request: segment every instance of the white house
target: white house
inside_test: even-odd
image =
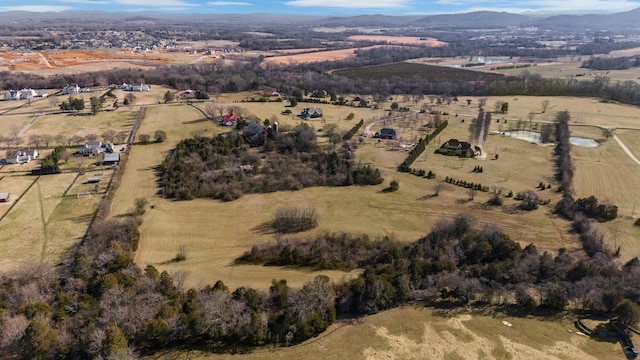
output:
[[[32,160],[36,160],[39,154],[36,150],[24,149],[22,150],[18,150],[11,153],[6,159],[6,164],[23,164],[28,163]]]
[[[23,99],[29,99],[37,96],[37,92],[35,90],[28,88],[30,89],[25,89],[27,88],[20,90],[20,98]]]
[[[89,142],[79,149],[77,153],[87,156],[95,156],[105,152],[110,153],[114,151],[114,147],[113,143],[109,142],[104,143],[97,141],[95,142]]]
[[[40,97],[45,98],[43,97],[48,97],[48,94],[46,90],[44,89],[42,89],[37,91],[37,97]]]
[[[3,99],[6,100],[19,100],[20,98],[20,92],[15,90],[8,90],[4,95]]]
[[[62,93],[63,95],[72,94],[76,94],[80,93],[80,89],[79,85],[75,84],[69,84],[62,88]]]
[[[141,84],[135,85],[137,84],[129,84],[123,83],[120,87],[120,89],[125,91],[140,92],[148,92],[150,91],[150,87],[149,85]]]

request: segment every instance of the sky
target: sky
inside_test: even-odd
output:
[[[90,10],[114,12],[143,12],[190,13],[201,14],[205,13],[218,14],[277,13],[281,14],[336,15],[381,14],[388,15],[424,15],[467,12],[485,10],[519,13],[539,12],[544,13],[593,13],[626,11],[640,7],[640,0],[457,0],[29,0],[26,5],[19,1],[0,0],[0,11],[25,11],[44,12],[49,11],[58,12],[68,10]]]

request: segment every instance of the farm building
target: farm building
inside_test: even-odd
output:
[[[100,178],[98,177],[91,177],[87,179],[87,183],[90,184],[94,183],[98,183],[100,182]]]
[[[450,139],[443,144],[436,150],[436,154],[437,153],[449,156],[456,156],[466,158],[471,158],[475,156],[475,152],[472,146],[469,142],[462,142],[455,139]]]
[[[0,192],[0,203],[7,202],[10,200],[10,193],[8,192]]]
[[[230,114],[225,116],[224,116],[222,121],[222,125],[227,126],[235,126],[238,118],[238,116],[234,114]]]
[[[79,85],[75,84],[69,84],[62,88],[62,93],[63,95],[72,94],[76,94],[80,93],[80,89]]]
[[[120,160],[120,154],[116,152],[117,153],[105,153],[104,156],[102,163],[104,165],[108,165],[117,164]]]
[[[135,85],[137,84],[129,84],[123,83],[120,87],[121,90],[135,92],[148,92],[150,91],[150,87],[149,85],[141,84]]]
[[[28,163],[32,160],[37,159],[39,155],[38,151],[34,149],[33,150],[29,149],[23,149],[14,151],[9,154],[5,160],[6,164],[24,164]]]
[[[397,140],[401,138],[400,133],[397,129],[389,128],[386,127],[375,133],[374,137],[378,138],[385,139]]]
[[[307,108],[303,109],[300,115],[301,118],[305,119],[318,118],[323,116],[323,114],[322,109],[318,108]]]

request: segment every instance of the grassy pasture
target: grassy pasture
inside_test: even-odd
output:
[[[40,135],[49,134],[54,136],[58,134],[63,134],[69,137],[74,135],[85,136],[92,133],[98,135],[98,139],[101,140],[101,134],[108,130],[113,130],[117,132],[130,130],[134,120],[136,112],[121,108],[113,112],[100,112],[96,115],[80,114],[62,114],[48,115],[39,117],[27,131],[22,136],[27,142],[30,135],[36,134]]]
[[[85,231],[99,197],[85,198],[78,198],[74,195],[62,196],[70,185],[76,186],[76,173],[63,173],[39,177],[21,176],[8,176],[2,179],[2,186],[13,183],[12,199],[9,204],[3,204],[4,207],[18,201],[2,221],[3,230],[0,234],[0,248],[2,253],[6,255],[0,261],[0,269],[8,269],[23,261],[45,261],[56,263],[62,254],[78,241]]]
[[[363,318],[357,322],[335,324],[324,333],[299,345],[283,348],[261,348],[247,354],[214,354],[191,351],[187,354],[176,351],[157,354],[145,359],[177,359],[185,357],[196,360],[241,359],[253,360],[266,359],[365,359],[369,360],[388,359],[538,359],[546,360],[567,359],[583,359],[588,360],[620,358],[624,356],[619,344],[614,342],[599,341],[577,333],[571,319],[514,318],[503,315],[490,316],[461,314],[441,315],[432,309],[406,306]],[[505,326],[502,321],[506,321],[513,326]]]
[[[299,286],[313,274],[295,269],[271,268],[233,265],[233,260],[257,242],[272,241],[273,237],[266,226],[277,207],[289,204],[314,204],[320,216],[320,227],[302,236],[312,235],[325,231],[346,231],[354,233],[366,233],[373,237],[391,236],[404,241],[413,241],[425,234],[438,219],[449,217],[461,212],[471,212],[484,224],[499,223],[516,239],[524,245],[534,241],[543,249],[555,250],[559,247],[576,248],[575,240],[565,235],[567,224],[548,215],[549,209],[545,207],[527,214],[509,214],[497,209],[487,209],[482,204],[488,200],[488,194],[480,193],[470,202],[467,189],[446,185],[439,198],[430,198],[435,181],[395,172],[395,167],[406,157],[406,152],[368,138],[357,150],[358,159],[365,163],[373,163],[384,171],[386,183],[376,187],[312,188],[299,191],[247,196],[229,203],[203,199],[181,202],[158,198],[153,167],[162,160],[164,151],[169,150],[178,141],[195,133],[209,134],[228,130],[201,118],[201,114],[183,105],[174,105],[166,107],[150,107],[140,132],[150,134],[159,129],[167,130],[169,139],[166,143],[134,146],[131,150],[129,162],[112,208],[112,216],[129,212],[136,197],[146,196],[154,207],[147,210],[141,230],[142,237],[135,261],[140,265],[152,264],[163,270],[187,273],[187,285],[201,285],[221,279],[231,287],[240,286],[268,287],[272,278],[286,277],[292,286]],[[429,146],[425,160],[422,156],[414,166],[435,170],[442,179],[446,176],[482,182],[488,185],[510,186],[516,191],[532,188],[551,177],[551,149],[508,138],[491,137],[487,146],[497,145],[503,157],[498,161],[461,160],[433,154],[436,144]],[[281,103],[236,103],[263,119],[279,113],[283,107]],[[450,137],[467,138],[468,124],[452,120],[452,125],[439,136],[443,142]],[[328,118],[333,117],[337,123],[355,108],[322,105]],[[387,194],[381,191],[393,179],[401,183],[399,192]],[[187,251],[187,261],[171,262],[182,245]],[[346,273],[337,272],[329,274],[337,281],[354,275]],[[469,173],[475,164],[486,166],[483,174]],[[499,169],[506,164],[515,164],[511,174]],[[548,197],[558,196],[550,191],[542,193]],[[525,174],[536,173],[535,180]]]
[[[17,131],[19,131],[33,119],[33,115],[28,115],[2,115],[0,118],[0,136],[7,137],[13,137]],[[7,143],[2,143],[3,148]],[[9,145],[13,146],[12,144]]]
[[[624,70],[612,70],[604,71],[581,68],[582,61],[577,61],[563,60],[563,61],[548,63],[540,63],[535,66],[531,66],[526,68],[514,69],[509,69],[493,70],[497,73],[508,75],[518,75],[525,71],[534,74],[538,74],[544,77],[555,78],[575,77],[577,79],[591,80],[598,76],[605,76],[614,81],[628,81],[626,80],[637,81],[640,77],[640,68],[637,67]],[[483,71],[490,71],[491,68],[501,66],[501,64],[494,64],[481,67],[473,68],[474,70]],[[583,75],[577,77],[575,75]]]
[[[266,288],[272,278],[286,277],[293,286],[298,286],[312,275],[293,269],[249,267],[232,265],[232,260],[256,242],[272,241],[274,235],[264,231],[276,207],[288,204],[314,204],[320,216],[320,227],[303,236],[326,231],[345,231],[368,234],[373,237],[391,236],[404,241],[413,241],[427,233],[436,220],[464,212],[473,213],[481,224],[498,224],[523,245],[533,242],[541,249],[554,251],[560,247],[577,250],[579,246],[574,236],[568,233],[570,223],[551,215],[551,207],[545,206],[528,214],[511,210],[518,204],[513,199],[505,199],[506,210],[490,208],[483,205],[491,195],[479,191],[471,201],[468,189],[446,184],[438,197],[432,197],[436,181],[396,172],[395,168],[408,154],[386,142],[379,143],[374,139],[365,139],[356,152],[359,161],[373,164],[383,171],[385,183],[377,187],[313,188],[300,191],[258,195],[249,195],[230,203],[202,199],[185,202],[175,202],[157,197],[153,167],[163,159],[162,152],[168,150],[180,139],[197,133],[208,134],[229,130],[202,119],[202,114],[178,104],[167,107],[150,107],[140,132],[152,134],[157,128],[169,132],[169,142],[133,147],[125,179],[112,208],[112,214],[127,213],[137,196],[147,196],[155,207],[147,210],[142,228],[142,239],[136,260],[142,266],[151,263],[162,269],[187,274],[187,284],[206,284],[221,279],[231,287],[244,285]],[[490,135],[485,145],[490,160],[498,152],[499,160],[476,161],[447,157],[434,154],[435,149],[448,138],[469,139],[469,120],[477,114],[477,98],[472,98],[472,106],[467,106],[465,97],[457,104],[434,106],[449,113],[450,125],[412,166],[436,172],[440,180],[448,176],[514,192],[535,188],[539,182],[553,183],[552,149],[498,135]],[[551,122],[557,111],[566,109],[582,124],[633,125],[632,112],[637,108],[612,104],[603,104],[594,99],[550,98],[551,105],[545,114],[535,114]],[[275,117],[283,124],[295,124],[303,121],[293,116],[282,116],[283,103],[244,103],[238,101],[256,94],[222,95],[218,104],[238,105],[261,119]],[[491,130],[515,128],[516,120],[539,107],[544,97],[488,98],[487,108],[491,108],[494,101],[501,100],[511,102],[507,123],[491,123]],[[327,123],[336,122],[344,131],[352,126],[352,122],[342,120],[351,112],[369,122],[386,111],[321,105]],[[602,131],[593,127],[576,127],[571,128],[578,135],[601,139]],[[400,182],[400,190],[390,195],[380,192],[393,178]],[[186,262],[170,262],[181,246],[189,253]],[[403,128],[404,137],[412,139],[423,136],[417,129]],[[560,196],[551,189],[539,193],[541,197],[557,201]],[[476,164],[484,167],[484,172],[480,174],[470,172]],[[335,281],[353,275],[347,274],[332,274]],[[309,122],[318,128],[324,123],[321,119]],[[614,151],[617,144],[605,142]],[[583,166],[579,155],[577,166]],[[584,149],[592,153],[600,149]],[[206,104],[196,103],[202,109]]]

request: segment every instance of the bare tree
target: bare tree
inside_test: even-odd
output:
[[[40,135],[36,134],[33,134],[29,136],[29,144],[32,144],[34,147],[39,148],[42,141],[42,137]]]
[[[49,134],[45,134],[41,135],[41,140],[45,143],[45,147],[47,147],[48,148],[50,144],[53,140],[55,138],[51,135]]]
[[[433,189],[434,191],[433,196],[439,196],[439,194],[443,189],[444,188],[444,184],[440,181],[439,181],[434,185]]]
[[[64,160],[65,164],[67,164],[71,156],[71,154],[69,151],[65,150],[64,150],[59,153],[59,157],[63,160]]]
[[[123,143],[128,137],[128,132],[124,131],[121,131],[116,134],[115,139],[117,143]]]
[[[101,136],[105,142],[113,142],[114,139],[116,135],[117,134],[115,130],[111,129],[104,131]]]
[[[528,115],[529,121],[532,122],[532,120],[533,120],[535,116],[535,112],[534,111],[530,111]]]
[[[486,104],[487,100],[487,98],[482,98],[478,99],[478,107],[480,108],[484,108]]]
[[[219,113],[222,106],[216,103],[207,103],[204,110],[208,117],[213,118],[215,118],[218,113]],[[222,115],[224,114],[220,113],[220,117],[224,116]]]
[[[67,141],[68,137],[66,135],[62,134],[59,134],[54,137],[55,142],[59,145],[64,145]]]
[[[88,142],[92,142],[96,141],[98,136],[96,134],[90,133],[86,135],[84,137]]]
[[[546,99],[541,102],[542,109],[542,113],[545,113],[549,107],[550,105],[550,101],[547,99]]]
[[[74,143],[79,146],[81,142],[82,142],[86,139],[85,138],[79,135],[73,135],[72,137],[68,138],[69,146],[71,146],[71,143]]]
[[[13,142],[16,146],[17,147],[24,143],[26,141],[23,138],[19,137],[15,137],[13,140]]]

